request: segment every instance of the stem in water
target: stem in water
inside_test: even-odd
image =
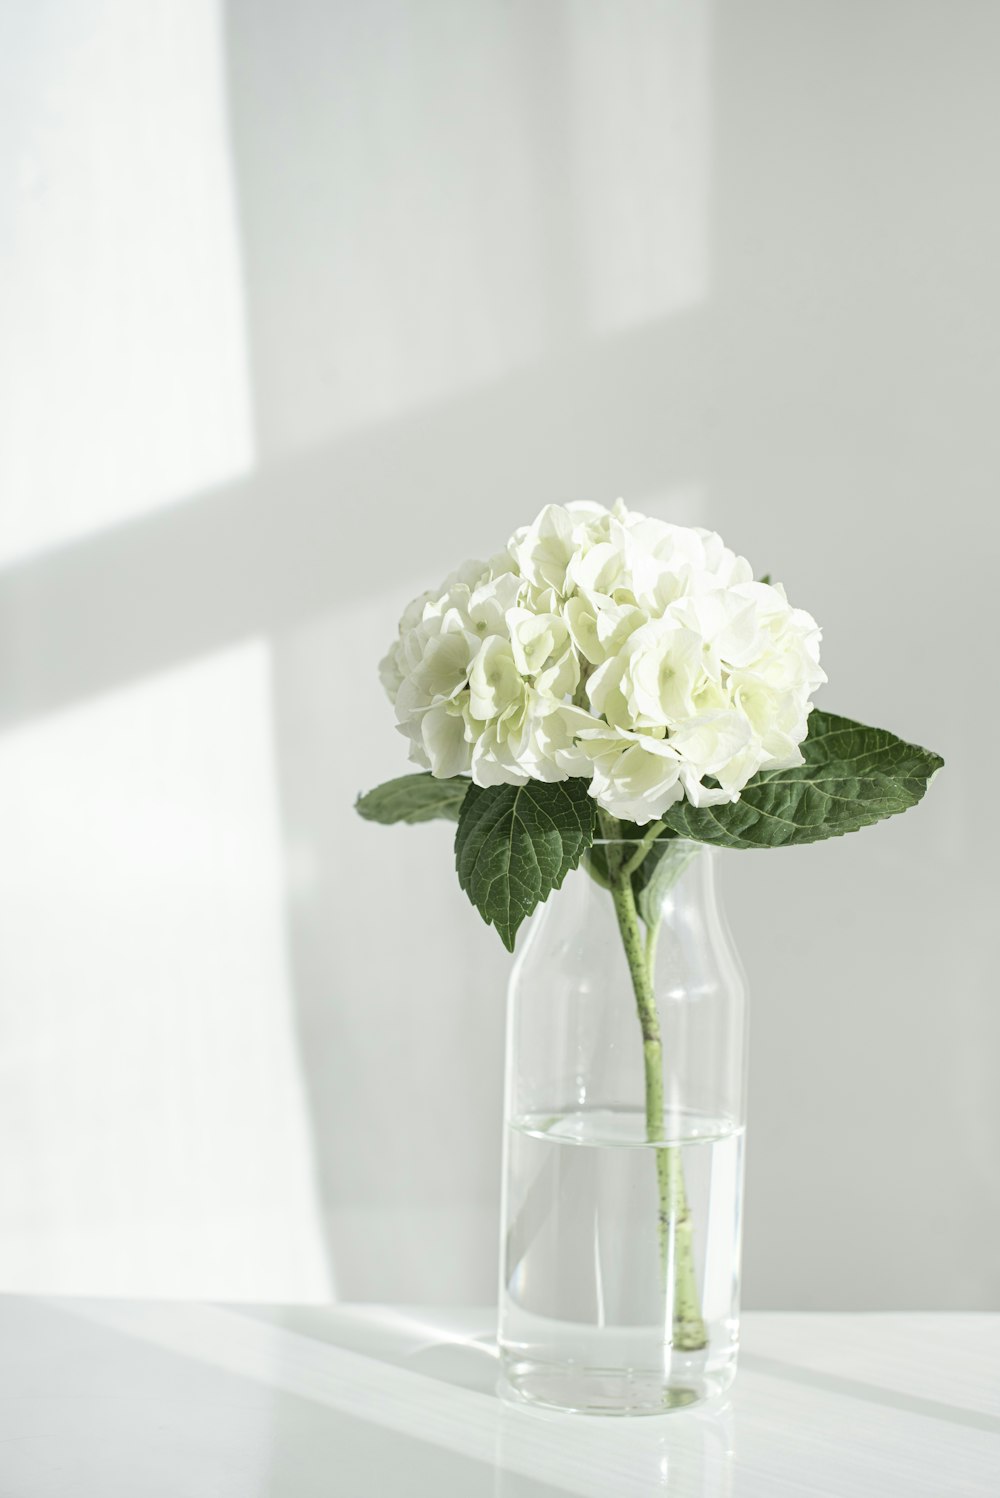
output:
[[[698,1293],[694,1258],[693,1223],[686,1193],[680,1146],[659,1147],[655,1152],[658,1193],[658,1239],[662,1283],[672,1308],[672,1346],[689,1352],[705,1347],[707,1339]],[[608,865],[611,892],[637,1004],[643,1044],[647,1138],[652,1142],[665,1139],[663,1049],[652,976],[657,928],[650,929],[644,943],[631,882],[632,863],[623,864],[608,845]]]

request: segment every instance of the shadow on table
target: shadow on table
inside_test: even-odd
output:
[[[727,1402],[635,1421],[575,1416],[511,1405],[497,1396],[497,1354],[481,1314],[453,1311],[422,1313],[388,1307],[345,1306],[285,1308],[101,1301],[55,1301],[29,1305],[22,1343],[36,1346],[47,1327],[46,1354],[28,1382],[78,1400],[86,1448],[63,1453],[79,1478],[73,1498],[108,1498],[124,1460],[131,1474],[128,1492],[167,1492],[145,1485],[149,1471],[169,1466],[171,1493],[186,1491],[207,1469],[225,1474],[232,1498],[266,1493],[269,1498],[329,1498],[333,1495],[406,1491],[407,1497],[554,1498],[556,1494],[623,1498],[669,1491],[673,1498],[724,1498],[731,1490],[734,1445],[732,1409]]]
[[[939,1401],[912,1395],[859,1380],[817,1370],[774,1358],[743,1352],[739,1363],[744,1370],[765,1375],[824,1392],[862,1400],[871,1404],[992,1433],[1000,1433],[1000,1417]]]
[[[359,1354],[418,1377],[410,1387],[409,1399],[424,1412],[421,1432],[425,1441],[447,1443],[449,1439],[425,1380],[449,1386],[456,1394],[453,1410],[462,1423],[462,1444],[477,1435],[481,1458],[493,1468],[492,1498],[519,1498],[556,1491],[595,1495],[666,1492],[708,1498],[728,1493],[735,1447],[733,1410],[729,1400],[655,1418],[612,1420],[530,1408],[499,1398],[499,1367],[493,1332],[478,1313],[451,1309],[422,1312],[393,1307],[338,1306],[329,1308],[240,1307],[238,1312],[334,1348]],[[384,1407],[373,1419],[388,1417]]]

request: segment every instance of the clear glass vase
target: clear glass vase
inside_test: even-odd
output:
[[[657,1413],[720,1393],[734,1377],[738,1344],[746,1052],[746,988],[716,897],[716,850],[674,839],[647,845],[618,839],[600,842],[535,917],[511,977],[508,1014],[499,1342],[507,1390],[532,1403],[593,1413]]]

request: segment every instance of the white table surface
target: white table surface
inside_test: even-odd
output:
[[[834,1495],[843,1498],[1000,1496],[1000,1315],[746,1315],[740,1374],[725,1402],[653,1418],[621,1420],[562,1416],[509,1405],[496,1397],[490,1314],[369,1307],[283,1308],[0,1297],[0,1496],[6,1498],[315,1498],[345,1495],[518,1498],[564,1495],[772,1498]]]

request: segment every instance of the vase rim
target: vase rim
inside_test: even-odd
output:
[[[649,846],[685,845],[697,848],[707,848],[711,845],[695,839],[678,836],[660,836],[650,840]],[[589,846],[596,847],[633,847],[642,840],[641,836],[611,838],[603,837],[595,837]]]

